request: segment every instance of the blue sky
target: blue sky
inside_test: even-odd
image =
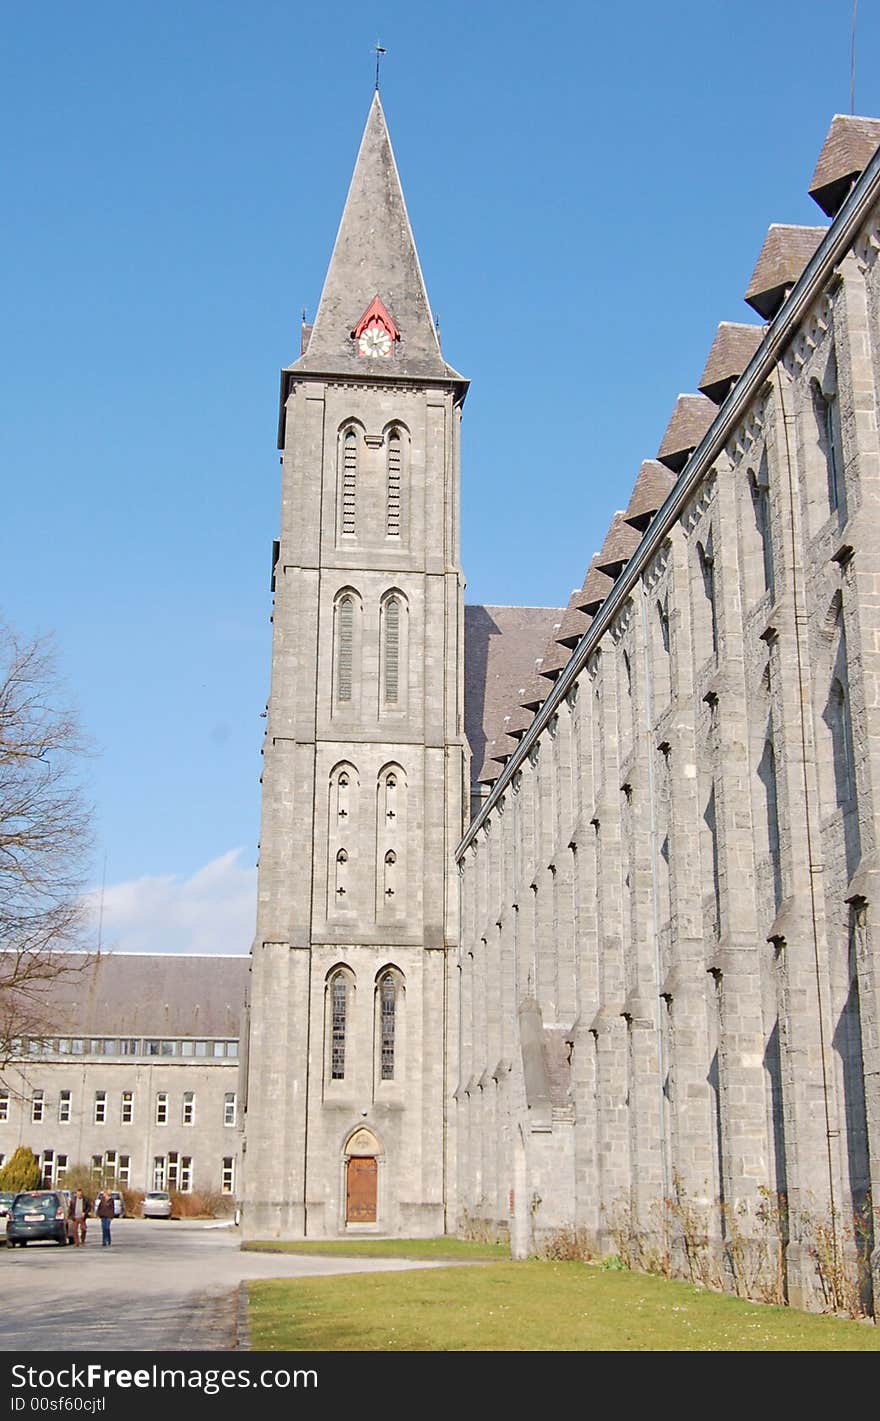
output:
[[[805,191],[833,113],[850,111],[850,0],[778,0],[626,5],[491,3],[339,3],[307,8],[275,1],[183,0],[131,7],[92,0],[75,10],[48,0],[8,12],[1,77],[8,224],[0,232],[4,325],[0,451],[7,495],[0,534],[0,612],[22,632],[54,631],[63,670],[95,747],[96,884],[106,863],[105,937],[123,948],[247,951],[252,928],[263,708],[269,683],[270,546],[278,524],[279,468],[275,442],[279,368],[296,355],[301,308],[315,310],[372,91],[372,44],[387,46],[381,90],[420,255],[447,359],[471,379],[463,436],[463,551],[468,601],[564,605],[644,459],[655,454],[677,393],[695,389],[718,320],[756,320],[741,299],[769,223],[825,222]],[[860,0],[855,112],[880,115],[880,16],[876,0]]]

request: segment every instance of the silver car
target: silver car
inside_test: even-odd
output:
[[[154,1191],[146,1192],[142,1206],[142,1217],[147,1218],[170,1218],[172,1214],[172,1202],[170,1194],[165,1191]]]

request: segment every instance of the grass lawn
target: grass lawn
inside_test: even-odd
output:
[[[508,1243],[478,1243],[445,1236],[428,1239],[389,1239],[367,1238],[350,1240],[298,1241],[252,1241],[241,1245],[244,1251],[323,1254],[350,1257],[366,1256],[371,1257],[416,1259],[456,1259],[509,1260],[510,1250]]]
[[[875,1326],[751,1303],[648,1275],[606,1270],[575,1262],[534,1262],[527,1262],[249,1283],[248,1288],[250,1337],[252,1350],[307,1351],[793,1351],[880,1350],[880,1330]]]

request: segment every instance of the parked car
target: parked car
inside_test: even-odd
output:
[[[73,1241],[68,1226],[68,1204],[63,1192],[59,1190],[22,1191],[16,1195],[7,1218],[7,1238],[10,1245],[24,1246],[30,1241],[51,1240],[63,1245]]]
[[[64,1197],[65,1205],[68,1211],[68,1218],[67,1222],[69,1239],[71,1242],[75,1242],[75,1234],[73,1221],[69,1216],[69,1207],[74,1196],[72,1191],[63,1187],[57,1191]]]
[[[5,1235],[6,1221],[15,1197],[15,1191],[2,1191],[0,1194],[0,1230],[2,1230],[2,1237],[1,1241],[5,1243],[7,1241]]]
[[[172,1213],[172,1201],[169,1193],[165,1191],[149,1191],[145,1194],[142,1206],[142,1214],[144,1218],[170,1218]]]

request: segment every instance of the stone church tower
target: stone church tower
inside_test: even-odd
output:
[[[447,1183],[454,1170],[447,1128],[448,1062],[456,1044],[450,977],[457,940],[458,888],[453,852],[463,830],[466,760],[463,720],[463,616],[459,521],[459,425],[467,384],[442,358],[378,93],[373,100],[314,325],[303,329],[302,356],[282,372],[279,445],[283,452],[281,529],[275,555],[272,678],[264,751],[258,921],[252,968],[243,1223],[249,1235],[332,1236],[359,1230],[414,1236],[445,1231]]]

